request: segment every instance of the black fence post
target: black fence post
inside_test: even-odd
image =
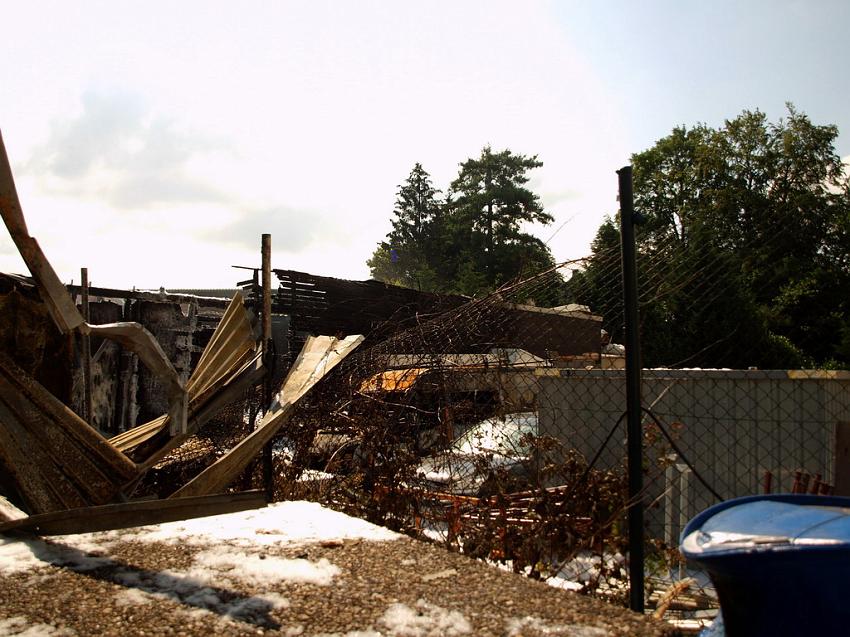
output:
[[[635,215],[633,207],[632,166],[626,166],[617,171],[619,179],[619,189],[625,334],[626,362],[627,442],[629,502],[628,519],[630,563],[630,609],[644,613],[644,529],[642,427],[641,394],[641,368],[635,240]]]
[[[271,296],[271,234],[262,234],[261,244],[262,286],[262,337],[263,361],[266,371],[263,382],[263,413],[271,405],[271,369],[273,368],[272,353],[271,312],[272,301]],[[263,447],[262,458],[262,469],[266,500],[271,503],[274,499],[273,444],[272,439]]]

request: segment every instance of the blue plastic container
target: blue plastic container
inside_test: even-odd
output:
[[[682,534],[680,548],[685,558],[697,563],[708,572],[718,593],[726,637],[746,637],[793,635],[850,635],[850,498],[807,495],[764,495],[739,498],[723,502],[704,511],[689,522]]]

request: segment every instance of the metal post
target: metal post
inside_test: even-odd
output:
[[[630,506],[628,516],[630,564],[630,608],[637,612],[644,612],[644,526],[642,432],[641,389],[641,364],[639,334],[635,236],[634,232],[635,216],[633,208],[632,167],[627,165],[618,171],[620,212],[626,359],[627,442],[628,458],[628,481]]]
[[[263,403],[264,407],[269,405],[271,401],[271,379],[268,372],[272,367],[270,358],[272,350],[271,345],[271,234],[262,234],[262,241],[262,337],[263,357],[264,365],[267,371],[263,384]],[[272,449],[273,442],[269,441],[264,447],[262,459],[263,477],[267,501],[272,502],[274,495],[274,483]]]
[[[690,477],[692,472],[689,466],[685,464],[677,464],[676,467],[679,472],[680,477],[679,484],[679,534],[683,531],[691,515],[689,510],[690,494]],[[680,562],[679,567],[679,580],[685,579],[686,571],[684,562]]]
[[[664,513],[664,539],[666,546],[670,547],[676,544],[676,535],[674,525],[674,519],[675,513],[674,509],[675,487],[678,465],[674,465],[676,458],[674,454],[671,463],[665,469]]]
[[[84,392],[83,419],[94,427],[93,418],[92,378],[91,367],[91,353],[90,336],[87,334],[81,334],[81,354],[83,374]],[[89,322],[90,318],[89,297],[89,284],[87,267],[81,268],[81,305],[82,315],[85,321]]]

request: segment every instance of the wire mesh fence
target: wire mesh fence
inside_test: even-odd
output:
[[[274,311],[287,315],[288,354],[281,347],[275,377],[281,379],[304,337],[309,333],[365,334],[367,340],[306,396],[274,443],[275,497],[312,499],[558,585],[626,603],[630,562],[626,516],[631,504],[627,481],[624,315],[619,232],[612,223],[602,227],[589,258],[568,262],[505,286],[484,298],[438,297],[369,282],[355,284],[346,294],[340,282],[282,271]],[[741,238],[735,249],[650,228],[637,230],[643,372],[642,381],[643,492],[636,496],[646,505],[646,582],[650,608],[661,603],[659,591],[677,589],[679,598],[666,612],[694,618],[717,602],[698,587],[708,580],[698,578],[686,599],[674,583],[695,575],[678,557],[678,539],[687,520],[721,499],[766,492],[842,493],[850,489],[846,456],[850,443],[850,372],[830,369],[800,355],[793,316],[765,315],[765,302],[780,284],[772,273],[748,270],[748,254],[759,253],[761,259],[779,258],[788,230],[776,225],[771,243],[762,235]],[[207,451],[177,450],[173,467],[188,467],[193,452],[212,460],[250,428],[264,401],[255,392],[233,407],[224,424],[197,437],[196,446]],[[260,467],[253,467],[237,486],[260,486]]]
[[[560,266],[448,310],[377,324],[373,337],[314,390],[277,443],[278,497],[311,497],[394,528],[425,537],[477,557],[493,560],[553,583],[623,601],[627,599],[628,540],[624,518],[630,504],[626,485],[625,382],[619,247],[612,244],[607,252],[597,245],[593,257]],[[850,414],[850,374],[844,371],[795,369],[770,363],[783,360],[785,342],[745,323],[755,317],[734,305],[734,266],[719,256],[703,255],[694,272],[678,270],[669,258],[640,252],[642,333],[647,346],[642,387],[646,524],[649,551],[646,588],[662,588],[691,573],[678,561],[678,537],[687,519],[721,499],[770,491],[831,492],[841,480],[840,445]],[[698,591],[679,605],[686,611],[711,604]],[[717,304],[731,304],[718,314]]]
[[[559,410],[560,385],[601,366],[618,366],[621,356],[603,353],[601,317],[569,300],[565,277],[573,263],[504,287],[491,295],[409,321],[377,326],[382,338],[370,338],[312,391],[276,443],[277,497],[311,497],[388,526],[436,541],[471,555],[500,562],[537,578],[553,578],[567,572],[584,581],[564,581],[564,585],[621,596],[626,592],[620,583],[626,572],[623,515],[628,506],[623,457],[615,464],[591,466],[594,455],[572,438]],[[621,420],[621,413],[599,413],[599,429],[607,430]],[[588,441],[599,432],[584,433]]]

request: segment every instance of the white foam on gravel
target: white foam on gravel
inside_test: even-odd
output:
[[[213,613],[217,618],[252,622],[261,624],[271,610],[289,607],[290,601],[279,594],[270,592],[257,595],[232,595],[231,582],[222,572],[204,568],[193,568],[188,571],[178,571],[142,572],[130,570],[117,571],[113,576],[116,581],[129,588],[114,595],[114,602],[118,605],[141,605],[160,600],[170,600],[193,608],[190,612]]]
[[[573,624],[550,623],[538,617],[527,616],[522,618],[514,618],[507,622],[506,631],[507,637],[516,637],[524,634],[529,630],[539,635],[565,636],[576,637],[610,637],[611,633],[605,629],[585,625]]]
[[[402,603],[397,603],[390,606],[378,622],[388,629],[390,635],[401,637],[426,637],[453,636],[471,633],[472,628],[469,622],[462,613],[454,610],[448,610],[419,598],[414,608]]]
[[[141,606],[149,604],[155,601],[157,597],[145,591],[135,588],[128,588],[118,592],[114,595],[113,600],[117,606]]]
[[[0,536],[0,575],[5,575],[28,571],[41,566],[45,566],[44,562],[36,557],[30,545],[30,541],[16,540]]]
[[[32,624],[24,617],[11,617],[13,618],[0,619],[0,635],[12,635],[18,637],[61,637],[74,635],[73,631],[69,631],[65,629],[58,629],[50,625],[38,623]]]
[[[402,536],[387,529],[324,507],[316,503],[301,501],[288,501],[273,504],[261,509],[144,527],[125,531],[134,533],[134,540],[198,545],[208,543],[212,540],[227,541],[232,544],[240,544],[253,546],[275,544],[302,544],[359,539],[378,541],[394,540]]]
[[[111,563],[109,559],[102,555],[103,551],[101,547],[90,542],[82,542],[82,549],[75,546],[57,545],[36,539],[14,539],[0,536],[0,575],[5,575],[28,571],[51,564],[59,566],[67,566],[79,571],[89,571]],[[97,550],[98,554],[92,554],[92,550]]]
[[[111,531],[53,537],[55,544],[36,539],[15,539],[0,535],[0,575],[27,571],[50,564],[71,566],[77,570],[92,570],[109,562],[99,555],[107,553],[114,544],[120,541],[160,542],[175,545],[189,545],[213,549],[220,554],[229,553],[242,556],[247,549],[258,550],[265,546],[298,546],[331,541],[361,540],[376,541],[391,541],[403,536],[385,528],[323,507],[317,503],[298,501],[275,503],[265,508],[190,520]],[[255,570],[256,577],[267,570],[257,562]]]
[[[224,578],[234,578],[254,586],[260,587],[282,581],[311,584],[326,586],[342,571],[323,557],[315,562],[300,558],[292,559],[241,552],[222,552],[215,550],[201,552],[195,556],[195,564],[191,571],[193,577],[208,577],[220,580]]]

